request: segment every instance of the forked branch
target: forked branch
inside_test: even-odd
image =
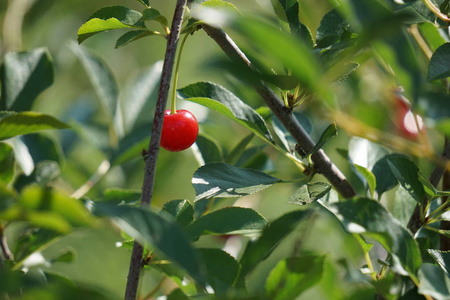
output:
[[[264,82],[261,81],[253,84],[255,89],[265,103],[290,133],[297,143],[302,152],[309,153],[316,144],[293,115],[290,109],[287,108],[281,100]],[[333,164],[323,150],[320,150],[311,156],[317,172],[325,176],[328,180],[341,195],[346,198],[355,196],[356,192],[340,170]],[[250,68],[255,71],[250,61],[229,36],[221,29],[206,24],[202,26],[204,30],[221,48],[231,60],[240,64],[244,63]]]

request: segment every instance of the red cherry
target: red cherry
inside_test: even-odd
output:
[[[414,116],[414,113],[410,110],[410,105],[407,99],[400,95],[395,96],[396,106],[396,124],[399,132],[403,137],[414,140],[418,138],[419,131],[416,124],[415,117],[417,118],[418,123],[420,130],[423,130],[423,123],[422,118],[418,115]]]
[[[193,114],[186,110],[177,110],[175,114],[171,114],[171,110],[166,110],[164,113],[164,118],[161,137],[160,143],[161,147],[169,151],[175,152],[184,150],[188,148],[195,142],[198,135],[198,122]]]

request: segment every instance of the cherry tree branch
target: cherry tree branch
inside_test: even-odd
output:
[[[293,115],[291,109],[287,108],[278,96],[263,82],[260,81],[253,84],[254,88],[261,97],[265,103],[290,133],[297,143],[297,150],[304,153],[309,153],[316,144]],[[352,197],[356,195],[355,191],[343,174],[331,161],[322,149],[311,156],[317,172],[325,176],[328,180],[341,195],[346,198]],[[251,62],[228,35],[221,29],[205,24],[201,26],[205,32],[216,42],[232,61],[247,65],[252,71],[256,71]]]
[[[147,153],[143,153],[143,157],[145,162],[145,171],[142,190],[141,205],[142,208],[148,208],[151,204],[153,193],[155,174],[157,159],[159,154],[160,140],[165,110],[169,92],[175,58],[176,51],[178,43],[182,21],[187,0],[177,0],[170,33],[168,37],[167,45],[156,106],[154,118],[152,126],[151,137]],[[144,265],[143,258],[143,246],[134,241],[125,295],[124,300],[134,300],[136,299],[141,271]]]

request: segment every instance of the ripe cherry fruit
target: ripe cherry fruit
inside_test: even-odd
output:
[[[164,112],[164,118],[162,131],[160,143],[161,147],[169,151],[175,152],[184,150],[188,148],[195,142],[198,135],[198,122],[193,114],[186,110],[177,110],[176,113],[172,114],[170,109]]]
[[[395,96],[396,114],[396,123],[399,133],[404,137],[408,139],[412,139],[413,140],[418,138],[419,130],[423,130],[423,123],[422,119],[419,115],[415,115],[411,110],[408,100],[402,96]],[[417,119],[417,125],[416,122],[416,117]]]

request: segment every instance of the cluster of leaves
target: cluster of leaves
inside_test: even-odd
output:
[[[227,152],[214,138],[204,134],[199,135],[194,152],[201,166],[191,177],[196,199],[167,201],[161,211],[136,208],[140,192],[116,188],[108,189],[91,200],[81,188],[70,196],[59,188],[64,157],[59,142],[54,138],[39,131],[49,129],[66,129],[68,125],[50,116],[30,111],[37,96],[53,82],[52,60],[47,50],[39,49],[30,52],[7,53],[3,59],[1,78],[2,88],[0,122],[0,211],[2,246],[6,229],[13,224],[21,224],[17,245],[10,253],[3,247],[0,275],[0,293],[15,297],[45,299],[69,291],[74,298],[104,299],[108,297],[96,291],[74,284],[62,276],[43,270],[54,262],[70,262],[75,254],[68,250],[48,260],[41,253],[54,239],[81,226],[93,226],[99,218],[110,218],[125,234],[124,246],[129,247],[132,238],[147,246],[145,255],[146,269],[157,270],[177,284],[167,299],[186,299],[201,295],[206,298],[242,299],[251,296],[264,299],[293,299],[319,285],[331,299],[350,299],[377,294],[387,299],[410,299],[414,297],[445,299],[450,298],[449,253],[441,250],[440,236],[449,236],[449,232],[440,228],[440,222],[450,221],[447,211],[449,193],[435,188],[409,156],[393,152],[406,149],[390,149],[362,138],[351,138],[347,149],[339,149],[359,187],[360,196],[342,200],[328,183],[315,180],[315,170],[308,157],[321,149],[338,133],[334,123],[319,135],[316,147],[309,153],[296,154],[294,139],[266,107],[254,109],[229,90],[212,82],[196,82],[178,90],[178,97],[204,106],[230,119],[248,130],[249,134]],[[244,81],[263,80],[279,90],[287,109],[291,110],[311,98],[333,113],[340,102],[336,92],[340,84],[355,89],[358,68],[375,60],[384,75],[403,87],[415,111],[423,113],[429,127],[444,135],[449,132],[446,80],[450,73],[448,35],[434,24],[444,26],[422,1],[409,1],[402,5],[386,0],[345,0],[323,17],[315,34],[299,20],[300,6],[298,1],[272,0],[272,4],[277,17],[277,24],[236,14],[230,23],[221,24],[224,28],[244,37],[249,56],[258,68],[258,72],[251,71],[228,63],[230,72]],[[105,160],[96,175],[101,176],[114,166],[123,167],[140,156],[140,151],[148,145],[153,103],[152,95],[160,77],[161,62],[138,75],[127,89],[121,92],[108,66],[98,55],[76,44],[70,47],[81,63],[91,83],[106,123],[93,129],[81,122],[87,115],[73,116],[72,129],[78,136],[89,141]],[[345,261],[339,263],[326,253],[298,250],[278,261],[256,291],[248,291],[248,278],[300,224],[309,224],[332,216],[360,246],[365,261],[359,270]],[[165,17],[143,0],[144,11],[140,12],[122,6],[106,7],[94,13],[78,32],[79,42],[106,30],[131,29],[117,40],[117,48],[148,36],[170,34]],[[289,200],[293,209],[269,222],[255,209],[222,205],[226,198],[238,199],[287,182],[266,173],[274,168],[267,150],[274,148],[299,167],[299,179],[293,181],[298,187]],[[194,1],[183,32],[190,35],[202,25],[202,9],[224,9],[235,12],[235,7],[223,0]],[[246,243],[234,256],[222,249],[199,246],[203,236],[237,236]],[[432,53],[426,75],[414,41],[420,34]],[[346,291],[335,287],[334,276],[343,266],[347,276],[338,280],[355,282],[355,290]],[[407,227],[416,206],[421,210],[421,229],[413,235]],[[308,133],[313,132],[313,123],[304,113],[294,112],[295,116]],[[163,27],[164,33],[148,29],[146,21],[156,21]],[[386,258],[373,251],[379,246],[388,253]],[[441,1],[441,8],[444,12],[449,1]],[[62,138],[70,139],[70,132],[63,131]],[[346,120],[332,120],[344,126]],[[392,199],[388,206],[380,199]],[[251,144],[256,136],[262,143]]]

